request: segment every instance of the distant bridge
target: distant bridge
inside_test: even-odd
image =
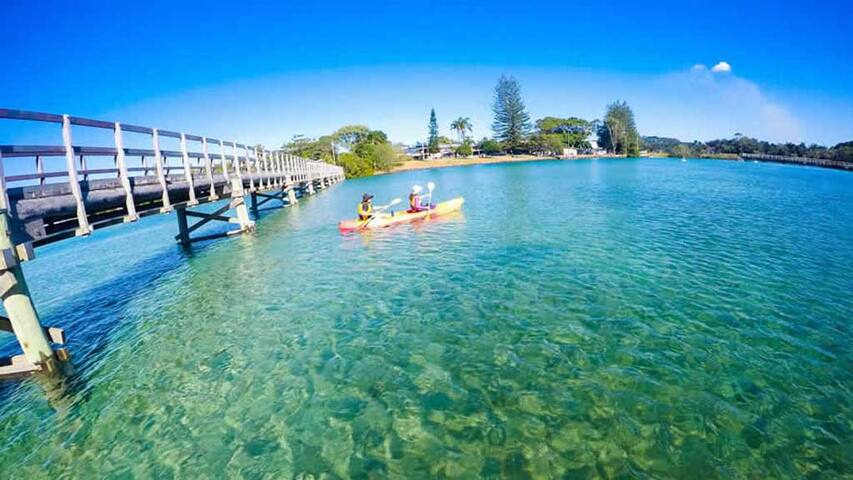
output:
[[[781,163],[789,163],[845,170],[853,170],[853,163],[837,160],[801,157],[780,155],[758,154],[740,154],[741,159],[748,159],[766,162]]]
[[[0,292],[8,317],[0,317],[0,329],[15,333],[24,354],[0,359],[0,378],[16,377],[36,371],[54,371],[67,356],[65,349],[52,350],[51,343],[63,344],[65,340],[62,329],[42,327],[28,291],[19,262],[34,259],[33,247],[72,237],[90,234],[94,229],[136,220],[143,216],[175,211],[178,222],[176,240],[182,244],[254,230],[254,223],[249,216],[249,208],[257,215],[259,206],[275,200],[282,206],[293,205],[302,197],[344,180],[342,167],[297,157],[284,152],[209,137],[133,125],[62,115],[6,109],[0,109],[0,120],[42,122],[61,126],[61,145],[0,145]],[[110,146],[79,146],[72,142],[72,127],[94,131],[112,131],[112,141]],[[234,230],[193,238],[192,233],[213,220],[237,225]],[[191,207],[221,200],[224,204],[213,212],[194,211]],[[64,169],[47,170],[45,159],[64,158]],[[108,168],[88,168],[88,162],[112,160]],[[178,150],[163,149],[160,142],[165,138],[178,144]],[[147,148],[127,148],[128,143],[144,143]],[[234,217],[225,215],[230,209],[236,213]],[[189,218],[200,219],[191,226]]]

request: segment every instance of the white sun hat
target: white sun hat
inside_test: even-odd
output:
[[[412,193],[418,194],[424,189],[419,185],[413,185],[412,189]]]

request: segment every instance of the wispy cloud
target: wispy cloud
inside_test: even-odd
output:
[[[670,124],[674,135],[681,136],[686,140],[706,139],[710,136],[730,136],[736,132],[774,141],[798,141],[802,138],[800,121],[786,106],[767,95],[756,83],[731,73],[731,65],[722,61],[709,70],[699,64],[686,71],[665,75],[656,82],[655,96],[659,104],[659,113],[675,120]]]

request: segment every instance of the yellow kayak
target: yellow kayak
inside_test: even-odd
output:
[[[442,215],[460,210],[464,202],[464,197],[459,197],[432,205],[429,209],[416,212],[404,211],[396,212],[392,214],[381,214],[371,220],[363,221],[357,219],[341,221],[339,224],[339,230],[343,233],[347,233],[355,231],[382,228],[401,223],[404,223]]]

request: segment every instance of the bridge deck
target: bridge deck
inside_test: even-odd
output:
[[[272,151],[235,142],[153,128],[60,115],[4,109],[0,109],[0,119],[60,124],[63,145],[0,145],[0,200],[10,216],[10,228],[14,244],[31,243],[41,245],[77,235],[90,233],[91,229],[135,219],[141,216],[229,197],[236,178],[247,192],[295,189],[299,192],[343,180],[343,170],[339,167],[298,157],[282,151]],[[113,133],[112,145],[73,145],[72,128],[86,132],[109,130]],[[147,145],[151,148],[126,148],[124,144],[130,140]],[[163,138],[171,139],[172,146],[179,145],[177,150],[165,149],[160,143]],[[49,171],[47,167],[63,162],[65,169]],[[210,152],[210,146],[218,146],[218,152]],[[98,164],[98,168],[90,168],[88,164]]]
[[[38,246],[74,236],[79,225],[76,217],[77,203],[68,182],[36,185],[11,188],[7,190],[12,218],[12,233],[17,243],[32,242]],[[126,206],[127,195],[119,179],[96,179],[80,182],[81,192],[89,223],[95,229],[124,222],[129,215]],[[168,196],[172,208],[205,203],[231,197],[232,185],[224,175],[216,173],[213,177],[213,197],[209,178],[195,179],[193,183],[196,201],[190,204],[189,183],[183,178],[170,177],[167,181]],[[164,212],[163,190],[157,176],[139,176],[130,178],[133,201],[137,216],[145,216]],[[294,189],[301,194],[307,187],[308,180],[290,182],[280,177],[253,174],[243,176],[242,183],[246,192]]]

